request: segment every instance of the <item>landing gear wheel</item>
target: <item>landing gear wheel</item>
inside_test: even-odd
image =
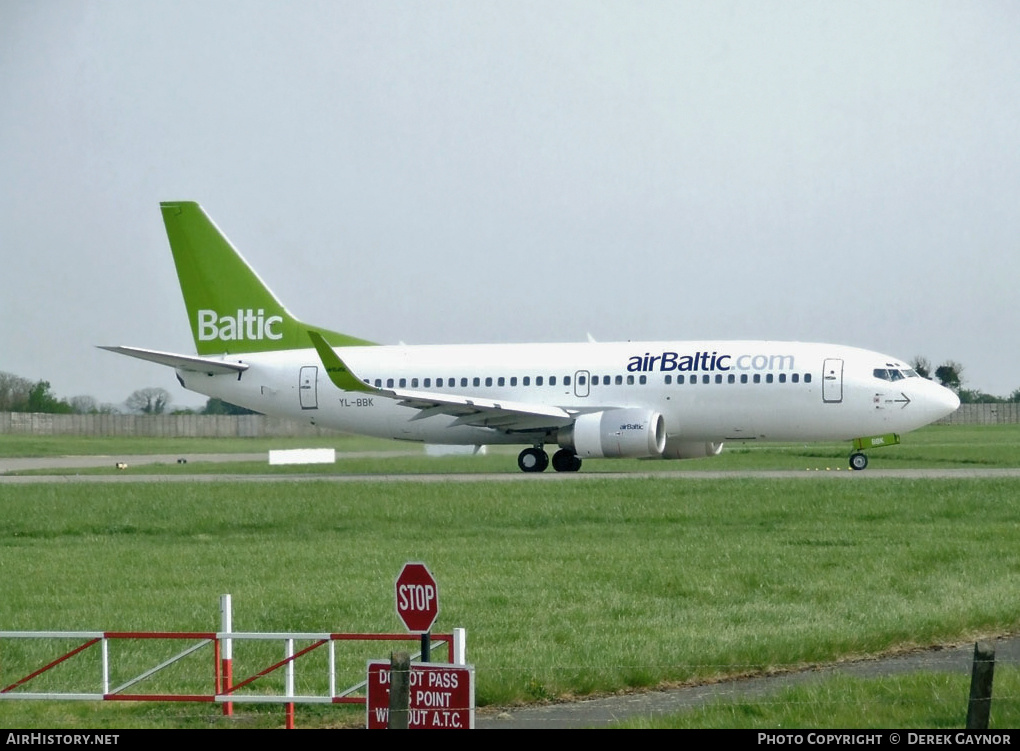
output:
[[[561,449],[552,456],[552,465],[555,471],[560,472],[575,472],[579,470],[583,461],[571,451],[565,449]]]
[[[851,455],[849,459],[850,468],[857,471],[864,470],[868,465],[868,457],[864,454],[859,452]]]
[[[545,451],[540,448],[535,447],[526,449],[520,452],[518,459],[518,465],[521,470],[525,472],[543,472],[548,466],[549,462],[549,458]]]

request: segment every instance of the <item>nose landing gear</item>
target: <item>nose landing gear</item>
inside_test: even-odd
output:
[[[854,438],[853,443],[854,452],[849,456],[849,465],[852,470],[860,471],[865,469],[868,465],[868,458],[862,450],[895,445],[900,444],[900,436],[897,434],[885,434],[885,435],[861,438]]]
[[[868,465],[868,458],[864,453],[856,452],[849,457],[849,465],[852,470],[860,471],[865,469]]]

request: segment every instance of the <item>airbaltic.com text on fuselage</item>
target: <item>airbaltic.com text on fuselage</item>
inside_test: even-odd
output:
[[[795,360],[793,355],[771,354],[744,354],[738,355],[720,354],[716,351],[698,351],[692,354],[682,354],[672,351],[664,351],[659,354],[646,353],[630,357],[627,366],[628,372],[648,372],[652,371],[667,372],[675,371],[682,372],[702,371],[709,372],[737,370],[739,371],[794,370]]]

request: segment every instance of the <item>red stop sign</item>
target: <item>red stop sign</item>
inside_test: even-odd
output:
[[[396,610],[408,631],[414,633],[425,633],[430,631],[439,613],[438,587],[435,578],[423,562],[410,562],[405,564],[395,581],[396,603]]]

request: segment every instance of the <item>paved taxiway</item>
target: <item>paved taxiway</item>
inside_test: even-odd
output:
[[[856,472],[844,468],[762,471],[716,471],[686,470],[643,472],[593,472],[565,473],[548,472],[536,474],[518,472],[463,474],[344,474],[341,460],[348,458],[382,457],[420,454],[396,454],[392,452],[364,452],[338,455],[336,473],[290,474],[194,474],[177,462],[182,459],[189,463],[223,463],[267,461],[267,453],[261,452],[235,454],[132,455],[50,457],[42,458],[0,458],[0,484],[23,484],[55,482],[104,483],[192,482],[281,482],[314,481],[348,482],[363,481],[390,482],[455,482],[580,481],[590,479],[650,477],[687,480],[744,478],[771,479],[841,477],[857,480],[873,478],[922,479],[952,479],[1020,477],[1020,468],[904,469],[872,469]],[[58,474],[8,475],[9,472],[80,469],[102,467],[113,468],[119,463],[132,467],[148,465],[172,465],[175,471],[164,474],[118,474],[95,475]]]

